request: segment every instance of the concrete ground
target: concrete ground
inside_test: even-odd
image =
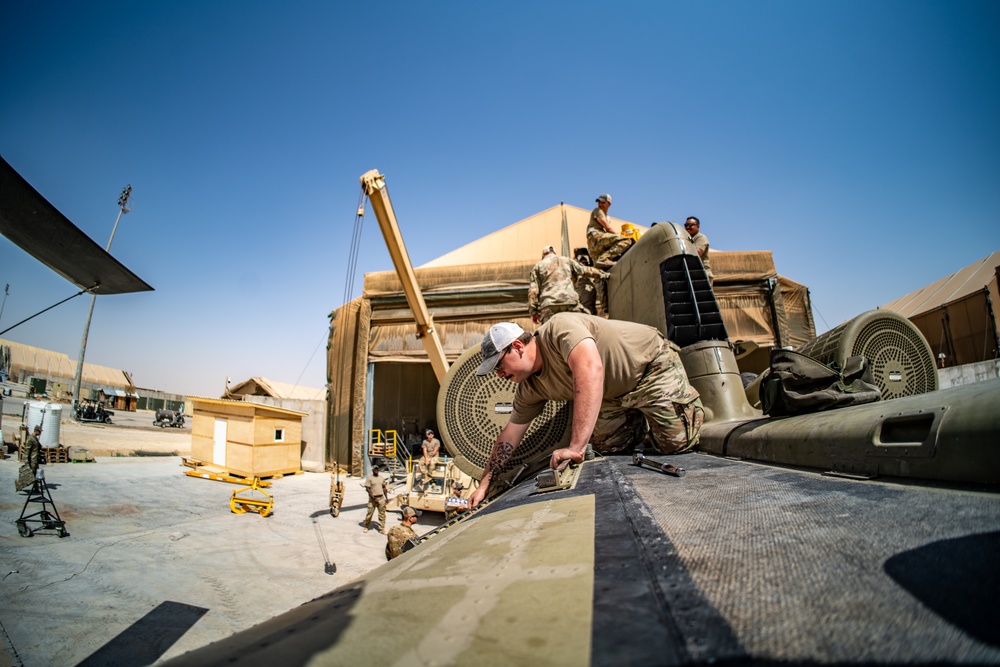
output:
[[[54,530],[42,530],[30,537],[20,537],[15,522],[21,516],[27,494],[14,492],[19,462],[10,456],[0,462],[0,627],[5,651],[0,651],[0,666],[123,665],[151,665],[225,637],[337,588],[385,562],[385,537],[374,529],[364,534],[362,526],[368,500],[360,479],[347,477],[344,504],[338,518],[329,515],[330,473],[305,473],[276,479],[266,491],[274,496],[273,515],[232,514],[228,501],[236,485],[187,476],[180,456],[99,456],[93,463],[66,463],[43,466],[51,497],[70,535],[61,539]],[[154,428],[140,413],[134,427],[72,424],[63,431],[62,445],[82,444],[71,433],[80,428],[97,434],[101,452],[172,452],[190,448],[190,431]],[[415,528],[424,533],[442,522],[443,517],[426,513]],[[388,526],[397,525],[399,514],[388,514]],[[47,507],[33,502],[28,515]],[[13,418],[4,418],[5,435]]]

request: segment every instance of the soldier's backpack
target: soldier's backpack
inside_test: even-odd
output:
[[[760,386],[761,409],[771,417],[805,414],[881,400],[881,391],[873,382],[870,365],[864,356],[849,357],[841,370],[833,369],[801,353],[773,347],[770,357],[770,368],[765,371]]]

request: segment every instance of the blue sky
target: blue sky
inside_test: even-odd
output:
[[[134,207],[118,227],[111,252],[157,291],[98,298],[85,360],[130,371],[139,386],[195,395],[218,396],[225,381],[257,376],[315,387],[324,385],[327,315],[343,303],[350,241],[362,172],[376,167],[384,174],[415,266],[560,202],[590,208],[597,193],[613,193],[612,215],[641,224],[696,215],[716,250],[772,250],[779,273],[810,287],[819,332],[989,255],[1000,244],[1000,3],[951,1],[741,2],[284,2],[4,2],[0,8],[0,154],[72,221],[103,247],[112,231],[121,187],[132,184]],[[0,237],[0,286],[10,283],[0,330],[74,293],[74,287]],[[81,296],[6,334],[5,338],[77,356],[89,297]],[[376,224],[366,224],[353,297],[360,293],[362,272],[392,269]]]

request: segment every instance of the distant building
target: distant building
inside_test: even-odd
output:
[[[253,404],[270,406],[305,413],[301,421],[301,469],[320,473],[326,469],[326,458],[324,450],[327,416],[326,389],[306,387],[275,381],[262,377],[254,377],[226,388],[221,399],[242,401]]]
[[[265,396],[284,399],[311,400],[326,400],[326,388],[314,388],[274,381],[263,377],[253,377],[227,389],[223,398],[233,399],[244,396]]]

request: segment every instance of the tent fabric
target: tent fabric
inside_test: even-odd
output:
[[[958,300],[981,290],[992,283],[994,287],[992,293],[996,295],[997,272],[1000,268],[1000,249],[986,257],[955,272],[882,306],[882,308],[890,310],[909,318]]]
[[[591,210],[564,204],[560,204],[522,220],[467,244],[426,263],[419,268],[433,268],[494,262],[501,258],[505,262],[530,261],[532,265],[540,259],[542,248],[550,244],[561,254],[572,256],[573,249],[586,246],[586,227],[590,220]],[[609,215],[609,222],[613,229],[619,230],[628,222]],[[564,238],[562,232],[564,218],[569,235]],[[647,229],[637,225],[640,231]]]
[[[537,258],[517,261],[507,260],[500,262],[484,262],[472,265],[423,266],[414,270],[417,281],[426,299],[435,293],[443,291],[461,293],[477,290],[527,285],[531,268],[540,260],[540,252]],[[363,295],[370,299],[390,295],[402,295],[402,285],[395,271],[386,271],[365,274],[364,280]],[[404,298],[402,305],[407,305]]]
[[[366,391],[369,328],[371,316],[370,300],[358,297],[331,313],[331,323],[327,354],[327,372],[329,385],[327,431],[328,442],[327,450],[328,462],[346,469],[352,474],[363,474],[363,454],[366,443],[364,428],[364,403]]]
[[[778,276],[779,284],[787,317],[787,334],[783,344],[797,348],[812,340],[816,337],[815,323],[812,314],[811,302],[808,287],[783,276]]]
[[[713,285],[726,283],[757,282],[778,277],[771,251],[723,251],[712,249],[711,254],[712,271],[715,277]]]
[[[10,378],[16,381],[23,373],[27,375],[45,376],[73,381],[76,373],[76,363],[65,354],[6,340],[0,339],[0,345],[7,347],[9,351],[10,366],[7,370]],[[134,390],[134,386],[130,377],[125,371],[84,362],[82,377],[82,383]]]
[[[918,328],[927,340],[934,355],[939,358],[942,367],[958,366],[998,358],[998,348],[997,329],[989,291],[983,290],[964,296],[934,309],[909,317],[910,321]]]
[[[943,367],[950,367],[994,359],[1000,355],[1000,314],[997,310],[998,282],[1000,271],[1000,249],[986,257],[928,285],[886,304],[882,308],[896,312],[908,318],[922,333]]]

